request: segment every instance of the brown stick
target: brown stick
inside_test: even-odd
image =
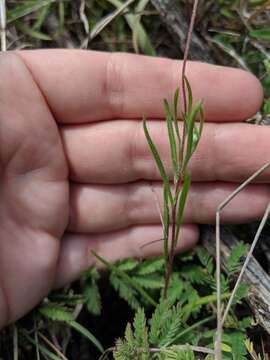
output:
[[[178,0],[151,0],[152,4],[155,6],[168,30],[171,34],[174,40],[177,47],[180,45],[180,48],[184,54],[186,43],[186,38],[188,31],[189,26],[189,22],[183,14],[183,10]],[[210,63],[214,63],[211,53],[199,36],[193,32],[191,44],[189,52],[189,58],[192,60],[198,60]],[[172,47],[174,44],[172,41]]]

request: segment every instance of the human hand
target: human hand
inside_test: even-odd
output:
[[[112,261],[125,257],[157,254],[162,251],[162,242],[152,242],[163,236],[153,190],[162,201],[162,185],[144,135],[141,120],[143,113],[147,113],[149,130],[169,168],[169,155],[162,103],[164,97],[171,99],[179,83],[180,65],[178,61],[123,54],[114,54],[65,50],[44,50],[2,54],[0,58],[0,156],[1,178],[0,229],[0,327],[19,318],[40,301],[53,288],[77,278],[82,271],[95,263],[91,249]],[[239,183],[268,160],[270,128],[239,124],[258,110],[262,100],[261,86],[252,75],[239,70],[192,62],[188,64],[187,73],[196,99],[204,98],[207,121],[201,142],[191,164],[193,183],[188,202],[178,250],[186,249],[197,242],[199,234],[197,224],[214,222],[216,207]],[[270,171],[260,177],[260,184],[248,186],[224,212],[222,218],[225,222],[242,222],[260,218],[270,195],[269,187]]]

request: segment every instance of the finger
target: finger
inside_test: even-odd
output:
[[[139,179],[160,180],[159,172],[152,156],[143,131],[142,121],[120,120],[118,121],[108,121],[73,127],[63,127],[62,134],[64,144],[70,168],[70,176],[73,181],[83,183],[123,183],[135,181]],[[246,124],[208,124],[204,128],[202,138],[190,164],[190,170],[194,181],[222,181],[237,182],[245,179],[268,161],[270,152],[270,128]],[[168,171],[171,176],[170,155],[166,125],[163,121],[153,121],[148,123],[149,132],[158,149]],[[261,181],[270,182],[270,168],[260,177]]]
[[[164,118],[163,105],[163,98],[172,99],[173,94],[180,82],[181,62],[174,60],[128,54],[70,50],[43,50],[41,51],[24,51],[19,53],[28,66],[44,95],[56,119],[62,123],[81,123],[114,118],[141,118],[145,112],[149,117]],[[189,61],[186,74],[191,84],[195,99],[204,99],[206,118],[210,121],[225,121],[242,120],[257,112],[263,99],[262,87],[254,76],[242,70]]]
[[[163,250],[162,233],[162,228],[158,225],[150,225],[148,226],[135,226],[122,230],[109,233],[85,235],[79,234],[67,233],[63,238],[56,280],[55,287],[59,287],[79,277],[81,272],[94,265],[101,266],[91,252],[93,250],[106,259],[113,262],[117,260],[129,257],[135,257],[139,258],[152,256],[161,254]],[[180,233],[179,242],[177,246],[177,251],[183,251],[193,247],[198,240],[199,236],[198,226],[193,225],[183,225]]]
[[[160,224],[163,204],[163,193],[162,184],[157,182],[154,183],[140,182],[122,185],[95,185],[83,186],[74,184],[71,189],[71,208],[69,226],[69,231],[83,233],[96,233],[112,231],[122,229],[134,225]],[[237,184],[229,183],[197,183],[192,185],[189,193],[184,216],[184,222],[189,223],[214,223],[218,205],[236,189]],[[253,184],[245,188],[222,212],[222,221],[232,223],[242,223],[251,221],[260,218],[263,214],[270,198],[270,186]]]

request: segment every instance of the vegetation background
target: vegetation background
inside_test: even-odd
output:
[[[116,338],[123,336],[127,322],[133,321],[135,310],[141,307],[145,309],[147,316],[151,317],[152,308],[151,301],[156,301],[163,285],[164,262],[159,258],[149,261],[125,260],[110,268],[109,272],[99,275],[95,269],[90,269],[81,280],[59,292],[51,294],[40,306],[15,325],[4,330],[0,335],[0,359],[65,359],[99,359],[101,345],[105,349],[114,346]],[[150,0],[123,1],[119,0],[7,0],[7,37],[8,49],[71,48],[134,52],[156,56],[179,58],[183,56],[179,45],[171,36],[159,13]],[[270,125],[270,1],[262,0],[201,0],[195,27],[195,31],[218,64],[240,67],[251,71],[261,79],[265,92],[265,101],[260,113],[248,121]],[[175,344],[176,333],[179,343],[202,343],[208,346],[213,341],[214,317],[215,308],[214,261],[202,247],[192,253],[185,254],[177,258],[174,270],[170,295],[173,302],[181,299],[181,306],[186,307],[181,322],[174,324],[176,329],[171,338],[160,338],[160,346]],[[244,304],[237,304],[230,316],[229,323],[225,326],[228,332],[226,359],[269,359],[269,336],[258,326],[252,325],[252,311]],[[243,243],[234,252],[227,264],[228,269],[223,281],[223,294],[227,295],[242,256],[247,250]],[[185,17],[189,20],[193,1],[172,0],[180,5]],[[245,239],[250,238],[254,230],[254,225],[237,227]],[[264,268],[268,271],[268,261],[261,251],[257,251],[259,259],[263,262]],[[242,298],[248,289],[243,288],[237,300]],[[269,238],[269,227],[263,235]],[[252,348],[251,341],[256,348]]]

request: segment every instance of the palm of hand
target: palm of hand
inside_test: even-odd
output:
[[[0,327],[22,316],[42,299],[55,286],[60,286],[77,278],[81,272],[95,262],[89,251],[93,249],[110,261],[126,257],[159,254],[162,250],[162,242],[156,242],[162,235],[159,213],[149,183],[162,204],[162,185],[142,130],[141,115],[146,112],[154,121],[149,122],[150,131],[165,161],[169,165],[168,144],[164,135],[166,125],[163,120],[162,98],[170,96],[178,84],[179,62],[163,59],[120,54],[112,54],[78,51],[49,50],[20,53],[19,57],[11,53],[0,56],[0,167],[1,171],[0,204]],[[189,74],[196,99],[205,98],[206,117],[203,138],[190,169],[193,180],[183,224],[178,251],[196,244],[199,232],[196,223],[210,223],[215,221],[215,212],[219,203],[244,179],[266,162],[269,146],[269,132],[259,126],[245,125],[238,123],[257,111],[262,99],[261,86],[255,78],[238,70],[219,67],[194,62],[189,64]],[[250,185],[223,214],[223,221],[242,222],[261,217],[269,197],[269,172],[260,179],[262,184]],[[247,147],[256,149],[251,157]],[[149,242],[150,246],[141,247]]]
[[[1,157],[0,161],[1,173],[0,233],[0,327],[7,322],[13,321],[30,309],[47,294],[53,285],[60,245],[60,239],[68,222],[68,198],[67,167],[58,130],[54,120],[38,88],[25,65],[16,56],[2,57],[0,62],[1,78],[0,90],[2,95],[0,103],[1,139]],[[15,99],[11,108],[9,98]]]

